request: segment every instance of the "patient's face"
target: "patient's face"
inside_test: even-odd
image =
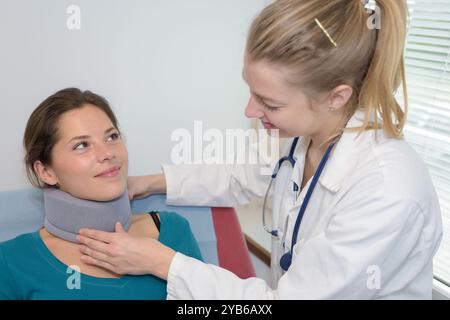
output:
[[[59,139],[52,151],[52,163],[50,167],[57,179],[60,189],[78,198],[100,201],[108,201],[119,197],[126,189],[128,170],[128,154],[125,146],[122,141],[118,131],[114,126],[108,116],[101,109],[88,104],[81,108],[69,111],[63,114],[58,121],[58,129]]]

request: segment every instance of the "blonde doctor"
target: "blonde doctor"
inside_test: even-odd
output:
[[[177,252],[152,239],[134,238],[117,225],[115,234],[91,230],[81,230],[79,238],[84,261],[121,274],[153,274],[167,281],[168,299],[431,299],[433,268],[432,260],[442,237],[441,215],[438,200],[428,173],[421,159],[401,137],[406,118],[407,99],[402,109],[393,96],[401,84],[406,98],[403,53],[406,34],[407,10],[405,0],[377,0],[380,28],[369,28],[372,17],[361,0],[278,0],[265,8],[253,22],[247,39],[243,76],[250,89],[250,97],[245,113],[247,117],[259,119],[269,132],[278,128],[280,137],[293,138],[291,144],[282,156],[292,156],[280,166],[273,184],[273,227],[265,226],[272,234],[272,283],[256,278],[242,279],[222,268],[201,262]],[[130,198],[138,198],[154,193],[167,192],[167,203],[176,205],[241,206],[256,197],[264,197],[272,176],[261,175],[261,165],[163,165],[163,174],[129,178]]]

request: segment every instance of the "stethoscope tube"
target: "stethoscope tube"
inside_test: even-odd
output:
[[[334,140],[329,146],[321,160],[317,170],[314,175],[298,214],[296,220],[293,232],[290,251],[286,253],[284,253],[280,260],[280,267],[285,271],[287,271],[292,263],[293,251],[295,244],[296,246],[300,226],[306,209],[316,185],[328,160],[330,154],[337,140]],[[290,162],[294,169],[295,161],[293,155],[299,139],[298,137],[294,139],[288,156],[282,157],[275,168],[268,188],[264,199],[263,208],[263,226],[265,230],[275,237],[278,237],[278,230],[268,230],[265,223],[265,210],[268,194],[274,179],[275,179],[282,164],[286,161]]]
[[[293,236],[292,238],[290,252],[285,253],[280,260],[280,266],[284,271],[288,270],[292,262],[293,252],[294,247],[296,244],[300,226],[302,220],[308,204],[320,176],[326,164],[330,154],[336,142],[331,143],[322,159],[316,172],[310,185],[297,217],[293,232]]]
[[[299,137],[296,137],[293,142],[292,144],[288,155],[284,157],[280,158],[277,164],[274,169],[271,179],[264,198],[262,215],[263,225],[264,230],[270,234],[275,237],[278,237],[278,230],[274,229],[273,230],[269,230],[266,226],[265,217],[265,212],[268,195],[271,189],[272,184],[275,178],[276,178],[281,167],[284,162],[287,161],[291,164],[292,168],[293,168],[296,162],[293,155],[294,155],[295,149],[299,140]]]

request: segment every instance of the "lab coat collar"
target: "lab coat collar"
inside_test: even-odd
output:
[[[354,170],[361,154],[360,150],[365,141],[367,141],[367,132],[360,133],[358,132],[344,132],[331,154],[319,180],[320,184],[331,192],[338,192],[344,183],[345,178],[349,176],[352,170]],[[361,127],[364,121],[365,113],[363,109],[358,109],[347,123],[346,128]]]

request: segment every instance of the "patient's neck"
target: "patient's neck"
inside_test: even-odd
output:
[[[68,267],[74,265],[79,267],[81,273],[91,276],[101,278],[120,278],[121,276],[102,268],[85,264],[81,259],[82,254],[80,250],[81,244],[75,243],[56,236],[51,233],[44,227],[39,232],[41,238],[47,248],[52,254],[56,258]],[[146,214],[137,214],[132,215],[131,222],[128,233],[134,236],[143,237],[148,237],[157,239],[159,235],[159,231],[151,218]]]
[[[44,227],[40,231],[40,235],[48,250],[51,252],[54,257],[67,266],[67,268],[76,266],[80,273],[91,276],[101,278],[120,278],[121,276],[102,268],[84,263],[81,259],[82,254],[80,250],[80,244],[74,243],[55,236],[49,232]]]

